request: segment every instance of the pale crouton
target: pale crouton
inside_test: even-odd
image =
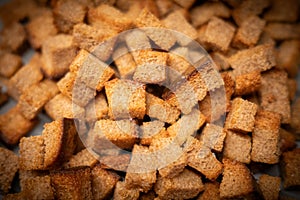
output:
[[[139,135],[140,140],[140,144],[145,145],[150,145],[152,142],[153,138],[159,137],[164,134],[165,134],[164,132],[166,131],[164,127],[165,123],[161,121],[157,120],[153,120],[149,122],[143,122],[143,124],[141,127],[141,131]]]
[[[147,35],[143,30],[138,29],[134,29],[126,32],[125,37],[125,41],[130,53],[134,56],[135,52],[136,51],[140,50],[144,50],[151,49],[151,45],[150,40]]]
[[[98,120],[106,118],[108,113],[108,104],[106,99],[103,93],[101,93],[97,95],[94,100],[91,100],[89,104],[86,106],[85,111],[85,119],[89,122],[94,122]]]
[[[10,190],[12,181],[13,181],[15,175],[19,168],[19,163],[18,156],[13,152],[7,149],[0,147],[0,171],[1,169],[0,178],[0,190],[2,193],[6,193]]]
[[[9,78],[14,75],[15,72],[21,67],[22,63],[21,57],[15,54],[9,53],[5,53],[1,55],[0,56],[0,75],[4,77]]]
[[[271,200],[278,199],[279,196],[281,179],[280,177],[276,177],[265,174],[264,174],[260,176],[258,182],[259,187],[262,192],[263,197],[267,200]]]
[[[206,146],[218,152],[221,152],[223,148],[223,143],[226,136],[226,133],[224,129],[220,126],[213,124],[206,124],[200,136],[200,142],[201,142]]]
[[[114,50],[114,51],[112,56],[115,64],[118,70],[120,78],[126,78],[131,76],[135,70],[136,68],[136,64],[133,57],[129,51],[129,49],[124,45],[123,45]]]

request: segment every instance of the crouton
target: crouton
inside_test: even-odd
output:
[[[126,171],[130,162],[131,157],[130,154],[119,153],[116,155],[105,155],[101,157],[100,158],[101,167],[105,169],[112,169],[118,171]]]
[[[151,49],[151,45],[150,41],[148,37],[144,31],[139,29],[134,29],[126,32],[125,37],[125,41],[129,51],[133,56],[135,55],[135,51]]]
[[[108,113],[108,104],[106,99],[103,93],[101,93],[97,95],[94,100],[90,101],[90,103],[86,106],[85,113],[85,119],[89,122],[94,122],[98,120],[106,118]]]
[[[163,52],[150,51],[146,50],[142,50],[140,51],[135,53],[134,55],[134,59],[137,65],[137,66],[133,75],[133,80],[143,83],[158,84],[162,83],[165,81],[166,77],[166,69],[165,71],[167,60],[167,54]]]
[[[91,24],[96,24],[99,22],[103,22],[110,25],[110,26],[118,32],[121,32],[130,29],[132,26],[132,22],[128,17],[127,19],[126,15],[117,9],[109,5],[105,4],[102,4],[94,8],[89,9],[88,14],[88,22]]]
[[[200,6],[193,7],[190,13],[191,16],[191,20],[194,27],[198,27],[206,23],[207,22],[214,16],[225,18],[229,18],[230,16],[230,9],[221,2],[206,2]]]
[[[248,47],[252,47],[255,46],[259,39],[264,27],[266,23],[265,21],[254,15],[255,16],[250,16],[243,21],[241,25],[238,29],[236,34],[233,40],[233,45],[240,48]]]
[[[137,189],[142,192],[148,192],[156,181],[156,171],[155,169],[144,172],[144,170],[148,169],[149,166],[145,166],[149,164],[150,163],[142,162],[139,160],[143,160],[144,155],[146,158],[149,154],[153,153],[148,149],[150,148],[142,146],[136,145],[134,145],[132,152],[132,156],[130,164],[129,164],[127,172],[125,178],[125,187],[129,189]]]
[[[49,38],[43,42],[42,47],[42,56],[43,64],[41,68],[46,76],[50,78],[59,78],[63,76],[68,70],[68,68],[74,57],[76,56],[77,50],[73,42],[73,37],[69,35],[60,34]]]
[[[57,83],[58,90],[64,95],[72,99],[72,95],[73,89],[75,82],[77,76],[76,73],[71,72],[67,72],[64,77],[61,78]]]
[[[164,122],[157,120],[153,120],[149,122],[143,122],[143,124],[141,127],[141,132],[139,136],[140,140],[140,144],[145,145],[150,145],[152,142],[153,138],[159,137],[164,134],[165,134],[164,132],[166,131],[164,127]]]
[[[295,188],[299,187],[300,183],[300,177],[299,179],[300,173],[300,167],[299,169],[300,161],[300,149],[298,148],[291,151],[285,152],[284,151],[282,158],[281,168],[283,176],[283,186],[285,189],[290,188]]]
[[[21,67],[22,63],[21,57],[15,54],[9,53],[5,53],[1,55],[0,56],[0,75],[4,77],[9,78],[14,75],[15,72]]]
[[[160,200],[161,199],[189,199],[197,196],[199,192],[203,191],[204,190],[204,186],[201,179],[201,176],[190,170],[186,169],[184,169],[184,171],[178,175],[172,178],[164,178],[159,176],[157,181],[154,187],[154,189]]]
[[[296,148],[296,138],[294,134],[282,128],[279,129],[280,141],[280,151],[283,152],[294,149],[295,146]]]
[[[18,102],[18,106],[23,116],[30,120],[36,117],[42,109],[44,105],[58,93],[58,89],[56,85],[53,81],[45,79],[45,80],[34,85],[33,85],[24,91],[22,95],[20,97]]]
[[[214,124],[206,124],[200,136],[200,142],[211,149],[212,149],[218,152],[221,152],[223,148],[223,143],[226,136],[226,133],[222,127]]]
[[[113,193],[115,186],[120,178],[119,175],[118,175],[114,172],[103,169],[102,169],[100,165],[96,165],[92,170],[91,172],[92,174],[92,186],[93,198],[96,199],[106,199],[110,197]]]
[[[219,71],[221,70],[225,70],[229,69],[230,66],[227,59],[228,59],[225,55],[220,52],[215,51],[217,52],[212,52],[210,55],[215,64],[219,70]]]
[[[83,149],[83,150],[79,152],[75,155],[72,156],[68,162],[64,164],[64,168],[71,168],[83,166],[87,166],[92,168],[98,163],[98,159],[96,155],[97,154],[92,153],[91,151],[87,149]]]
[[[115,64],[118,70],[120,78],[127,78],[131,76],[135,70],[136,68],[136,64],[133,57],[129,51],[129,49],[124,45],[123,45],[114,50],[114,51],[112,56]]]
[[[44,169],[44,155],[45,149],[44,138],[41,136],[32,136],[30,137],[23,137],[20,141],[20,169],[25,170],[39,170]]]
[[[273,112],[267,111],[259,111],[256,116],[255,125],[254,129],[252,133],[252,143],[251,160],[257,162],[272,164],[278,163],[280,154],[280,149],[279,145],[280,139],[279,132],[280,122],[280,118],[279,114]]]
[[[229,57],[228,61],[232,68],[236,70],[236,74],[244,74],[250,72],[259,70],[260,71],[265,71],[271,68],[276,65],[276,63],[274,51],[274,47],[270,45],[258,45],[258,46],[251,48],[239,51],[231,56]]]
[[[221,173],[223,168],[222,163],[219,162],[215,156],[215,154],[211,152],[212,151],[198,140],[193,138],[191,142],[188,146],[186,150],[187,152],[188,160],[188,166],[189,166],[195,169],[200,172],[207,178],[211,180],[215,180]]]
[[[42,14],[39,16],[31,20],[27,23],[25,27],[28,35],[28,39],[30,43],[33,48],[38,49],[41,47],[43,42],[49,38],[57,34],[59,32],[58,31],[54,23],[54,18],[52,12],[51,12],[47,10],[47,11]]]
[[[299,2],[296,0],[289,0],[284,2],[279,0],[274,0],[273,2],[272,0],[271,8],[264,14],[263,18],[268,21],[288,22],[296,22],[298,18],[299,14]]]
[[[300,44],[299,40],[289,40],[281,43],[278,49],[277,58],[277,66],[283,69],[288,72],[289,77],[293,77],[293,78],[297,76],[298,68],[298,64],[300,63],[299,59],[300,53]]]
[[[235,88],[234,93],[236,96],[240,96],[250,94],[255,92],[258,91],[261,85],[261,75],[259,71],[255,71],[251,72],[239,75],[235,77]]]
[[[223,153],[224,157],[244,163],[249,164],[251,160],[251,155],[250,157],[251,149],[251,137],[245,134],[243,134],[236,132],[226,130],[226,137],[224,143],[224,148]]]
[[[172,0],[156,0],[156,3],[159,14],[160,17],[164,17],[165,16],[169,13],[176,9],[177,4],[174,4]]]
[[[135,25],[139,28],[141,28],[151,40],[163,50],[168,50],[175,44],[176,40],[175,36],[168,30],[164,28],[166,28],[161,21],[157,18],[150,12],[146,9],[143,9],[143,10],[135,21]]]
[[[214,49],[215,50],[219,50],[225,52],[227,51],[232,40],[234,35],[235,29],[233,26],[219,18],[215,17],[213,17],[208,23],[204,31],[204,32],[203,36],[200,36],[201,41],[202,41],[210,47]],[[220,37],[220,34],[222,34],[222,37]]]
[[[296,24],[282,23],[275,22],[271,23],[268,23],[265,28],[265,30],[270,36],[272,38],[275,40],[282,40],[295,39],[299,39],[300,37],[300,24]]]
[[[226,128],[230,130],[243,132],[245,133],[250,132],[253,130],[255,121],[255,115],[257,111],[257,105],[248,101],[238,97],[233,100],[232,103],[231,109],[226,119],[225,126]]]
[[[115,79],[105,83],[105,90],[109,106],[109,116],[114,119],[138,118],[141,119],[143,118],[146,112],[146,93],[144,85],[128,80]],[[122,94],[122,97],[120,98],[119,94]]]
[[[6,143],[10,145],[14,145],[18,143],[20,139],[28,133],[36,125],[37,121],[36,119],[30,120],[26,119],[21,113],[18,107],[16,106],[0,116],[0,136],[2,140]]]
[[[268,44],[274,46],[275,46],[275,42],[276,43],[274,39],[272,38],[271,37],[266,31],[263,31],[257,44],[260,45]]]
[[[279,196],[281,179],[280,177],[276,177],[265,174],[264,174],[259,177],[258,184],[264,198],[264,199],[269,200],[278,199]]]
[[[204,184],[204,188],[205,188],[203,193],[199,195],[200,196],[196,199],[198,200],[220,200],[220,193],[219,189],[220,185],[218,182],[208,182]]]
[[[51,180],[50,176],[37,176],[39,177],[34,177],[26,179],[23,187],[22,190],[26,195],[27,198],[30,199],[54,199],[54,193],[53,189],[51,185]]]
[[[0,147],[0,167],[1,171],[0,178],[0,191],[4,193],[6,193],[10,190],[11,186],[11,184],[15,175],[19,168],[19,164],[18,157],[15,153],[7,149]]]
[[[140,193],[140,195],[139,199],[142,200],[152,200],[156,199],[156,196],[154,191],[152,190],[148,191],[150,192],[144,193]]]
[[[75,168],[63,170],[54,171],[50,173],[52,186],[54,190],[55,198],[60,199],[92,199],[91,176],[91,169],[87,167],[83,167],[81,168]]]
[[[184,152],[179,158],[168,165],[159,169],[159,175],[164,178],[169,178],[169,179],[173,178],[178,175],[184,170],[186,165],[187,165],[187,156]]]
[[[231,103],[230,101],[235,91],[235,86],[236,84],[234,78],[230,73],[231,72],[224,72],[220,74],[224,82],[225,93],[226,99],[226,112],[230,111],[231,107]],[[221,94],[223,92],[222,89],[223,89],[221,86],[220,90]],[[217,100],[219,100],[219,101],[223,101],[222,100],[221,98]]]
[[[53,10],[54,20],[56,26],[59,31],[65,33],[72,33],[73,27],[76,24],[83,22],[86,14],[86,10],[85,6],[76,1],[57,1]]]
[[[70,159],[76,147],[76,137],[77,131],[75,125],[74,119],[63,118],[44,125],[44,129],[42,135],[44,139],[45,151],[44,164],[44,168],[55,168],[61,164],[65,161]]]
[[[284,71],[275,69],[262,74],[261,82],[261,86],[259,90],[259,93],[261,101],[261,105],[262,109],[275,112],[281,115],[281,123],[290,123],[291,119],[291,109],[289,101],[289,97],[287,85],[287,73]]]
[[[116,184],[114,192],[113,199],[118,200],[126,200],[124,199],[138,200],[140,195],[139,190],[135,189],[127,189],[126,187],[126,183],[123,181],[118,181]]]
[[[17,53],[21,52],[26,40],[26,33],[24,28],[20,23],[16,22],[15,22],[13,23],[12,23],[0,32],[0,48],[11,52]]]
[[[300,107],[300,100],[298,97],[293,104],[292,106],[291,121],[290,125],[293,130],[294,130],[295,135],[297,139],[300,138],[300,111],[299,113]]]
[[[44,106],[46,112],[51,118],[55,120],[63,118],[83,118],[84,116],[84,109],[71,101],[68,97],[60,93],[59,93],[47,103],[46,102],[45,108]]]

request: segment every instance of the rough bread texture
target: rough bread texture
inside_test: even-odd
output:
[[[116,186],[114,192],[113,199],[118,200],[130,199],[134,200],[138,200],[139,198],[140,192],[136,189],[127,189],[124,181],[120,181],[116,183]]]
[[[67,168],[71,168],[83,166],[87,166],[92,168],[98,163],[98,159],[96,155],[91,152],[90,151],[92,150],[84,149],[83,150],[79,152],[75,155],[72,156],[68,162],[64,164],[64,167]]]
[[[112,56],[114,60],[114,62],[118,70],[119,74],[121,78],[126,78],[131,76],[135,70],[136,68],[136,63],[131,53],[130,52],[128,47],[125,46],[127,45],[122,45],[122,46],[118,48],[115,50],[114,51]],[[134,41],[136,40],[135,38]]]
[[[139,135],[140,140],[140,144],[145,145],[149,145],[151,144],[153,139],[158,137],[162,137],[165,133],[166,132],[165,127],[164,128],[165,123],[158,120],[153,120],[149,122],[143,122],[143,124],[141,127],[141,129]]]
[[[54,191],[51,184],[51,180],[50,176],[46,175],[48,176],[43,176],[33,177],[26,179],[22,188],[22,192],[24,192],[25,193],[27,198],[30,199],[36,200],[41,199],[54,199]],[[38,184],[38,188],[37,186]]]
[[[263,197],[267,200],[278,199],[279,195],[281,179],[280,177],[276,177],[265,174],[264,174],[260,176],[258,182],[259,187],[262,192]]]
[[[205,183],[204,186],[205,188],[203,193],[199,195],[200,196],[196,199],[199,200],[218,200],[222,199],[220,197],[220,189],[219,191],[220,184],[217,182],[207,182],[209,183]]]
[[[85,110],[85,119],[89,122],[94,122],[98,120],[106,118],[108,114],[108,104],[106,99],[103,93],[99,93],[95,98],[96,99],[92,99],[86,107]]]
[[[201,142],[206,146],[218,152],[221,152],[223,149],[223,143],[226,136],[226,132],[225,131],[222,127],[214,124],[206,124],[200,136],[200,142]]]
[[[281,163],[281,167],[283,174],[283,184],[284,188],[295,188],[299,187],[300,183],[300,171],[299,167],[300,163],[300,150],[299,148],[295,148],[297,149],[283,153],[283,155]]]

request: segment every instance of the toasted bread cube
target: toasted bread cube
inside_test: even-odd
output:
[[[296,144],[296,138],[294,134],[282,128],[279,129],[280,141],[280,151],[283,152],[294,149],[297,145]]]
[[[7,78],[9,78],[14,75],[15,72],[20,68],[22,64],[22,60],[21,57],[15,54],[9,53],[5,53],[1,55],[0,56],[0,75],[3,76]]]
[[[84,116],[84,109],[71,101],[68,97],[60,93],[53,98],[45,105],[45,110],[48,115],[53,119],[55,120],[63,118],[79,118]]]
[[[70,159],[76,147],[75,137],[77,132],[75,125],[74,119],[63,118],[44,125],[44,129],[42,135],[44,138],[45,151],[44,164],[44,168],[53,168],[59,165],[65,161]]]
[[[147,93],[146,96],[146,113],[149,117],[158,119],[158,120],[171,124],[175,123],[175,122],[178,118],[180,114],[180,111],[175,107],[173,107],[170,105],[165,101],[149,93]]]
[[[291,109],[289,101],[289,95],[287,85],[287,74],[285,71],[279,70],[275,69],[277,70],[272,70],[267,72],[262,75],[261,86],[259,92],[261,100],[261,105],[262,109],[275,112],[281,115],[281,123],[290,123],[291,119]]]
[[[254,191],[253,178],[249,170],[244,164],[237,161],[232,161],[229,159],[223,159],[224,169],[223,173],[223,177],[220,186],[220,197],[223,198],[234,198],[246,196]]]
[[[151,49],[151,45],[150,40],[147,35],[143,30],[138,29],[134,29],[126,32],[125,37],[125,41],[127,46],[130,53],[134,56],[135,52],[136,51],[140,50],[144,50]]]
[[[214,124],[207,124],[203,130],[200,136],[200,142],[201,142],[206,146],[218,152],[221,152],[223,148],[223,143],[226,136],[226,133],[222,127]]]
[[[108,113],[108,104],[106,99],[103,93],[101,93],[97,95],[94,100],[90,101],[90,103],[86,106],[85,113],[85,119],[89,122],[94,122],[98,120],[106,118]]]
[[[22,48],[25,43],[26,39],[26,33],[24,28],[20,23],[16,22],[15,22],[13,23],[12,23],[0,32],[0,48],[8,51],[17,53],[23,50],[22,49]]]
[[[233,41],[234,45],[240,48],[247,47],[251,47],[255,46],[258,41],[261,34],[266,23],[265,21],[254,15],[253,15],[244,20],[239,28],[240,29],[238,29]]]
[[[39,54],[35,54],[30,60],[29,63],[22,67],[9,79],[8,86],[8,91],[9,95],[13,97],[14,99],[18,99],[21,94],[28,88],[32,85],[33,85],[39,82],[43,79],[43,75],[40,69],[41,62]]]
[[[57,82],[57,86],[60,92],[64,95],[72,99],[72,94],[74,85],[77,75],[78,74],[71,72],[67,72],[69,73],[66,73],[64,77],[63,77]]]
[[[25,27],[28,35],[28,39],[30,43],[33,48],[38,49],[41,47],[43,42],[49,38],[57,34],[58,31],[54,23],[54,18],[52,12],[47,11],[42,14],[39,16],[29,21],[29,22]]]
[[[129,51],[129,49],[124,45],[123,45],[115,50],[114,51],[112,56],[115,64],[118,70],[120,78],[126,78],[131,76],[135,70],[136,68],[136,64],[133,57]]]
[[[228,58],[225,56],[227,55],[225,55],[220,52],[212,52],[210,55],[216,65],[220,72],[220,70],[225,70],[229,69],[230,66],[228,62]]]
[[[72,62],[70,66],[70,71],[77,74],[77,79],[84,83],[91,88],[97,90],[97,91],[101,91],[104,86],[105,81],[106,82],[113,76],[114,72],[108,65],[100,60],[95,56],[85,50],[81,49],[75,58]]]
[[[26,193],[27,198],[32,199],[54,199],[54,193],[53,189],[51,185],[51,180],[50,176],[41,176],[39,177],[29,178],[25,180],[24,186],[22,189],[23,192]]]
[[[262,192],[264,199],[269,200],[278,199],[279,196],[281,179],[280,177],[276,177],[265,174],[264,174],[260,176],[258,181],[259,187]]]
[[[37,116],[47,102],[53,98],[58,92],[58,89],[56,85],[53,81],[47,79],[37,84],[33,85],[24,91],[24,92],[20,97],[18,104],[20,111],[24,117],[25,117],[30,120]]]
[[[272,3],[271,8],[265,13],[264,14],[263,18],[268,21],[288,22],[296,22],[298,18],[299,14],[299,2],[296,0],[289,0],[284,2],[279,0],[273,0]]]
[[[72,156],[68,162],[64,164],[64,168],[71,168],[83,166],[87,166],[93,168],[98,162],[97,156],[91,152],[87,149],[83,149],[83,150],[79,152],[75,155]]]
[[[272,164],[279,162],[280,150],[279,144],[280,140],[279,132],[280,124],[280,118],[279,114],[273,112],[267,111],[259,111],[256,116],[255,126],[252,135],[252,146],[251,157],[252,161],[265,163]]]
[[[131,157],[130,154],[119,154],[115,155],[105,155],[101,157],[100,156],[101,167],[105,169],[112,169],[118,171],[126,171],[130,162]]]
[[[258,45],[258,46],[251,48],[239,51],[233,55],[229,57],[228,61],[233,69],[237,70],[237,74],[243,74],[259,70],[260,71],[265,71],[271,68],[276,65],[276,63],[274,51],[274,47],[270,45]]]
[[[199,192],[203,191],[204,190],[204,186],[201,179],[201,176],[190,170],[186,169],[184,169],[184,171],[178,175],[172,178],[164,178],[159,176],[157,181],[154,187],[154,189],[156,193],[160,199],[189,199],[197,196]]]
[[[278,49],[277,58],[277,66],[286,70],[287,71],[289,76],[291,77],[295,77],[297,76],[298,68],[298,64],[300,63],[299,59],[300,53],[300,41],[298,40],[289,40],[281,43]]]
[[[240,133],[227,130],[226,133],[226,137],[224,143],[224,148],[223,153],[224,157],[244,163],[249,164],[251,160],[251,155],[250,157],[251,149],[251,138],[249,135],[243,134]]]
[[[257,0],[245,0],[247,1],[243,1],[238,7],[233,10],[232,15],[233,18],[238,25],[241,25],[248,17],[261,14],[263,10],[269,6],[271,2],[267,0],[261,0],[263,1]]]
[[[125,199],[138,200],[139,198],[139,194],[140,196],[139,190],[135,189],[127,189],[126,187],[126,183],[124,181],[120,181],[116,183],[116,186],[114,192],[113,199],[116,200],[127,200]]]
[[[138,118],[141,119],[143,118],[146,112],[146,93],[144,85],[128,80],[115,79],[110,81],[105,84],[105,90],[108,101],[109,107],[109,116],[114,119]],[[119,95],[122,94],[122,96]]]
[[[75,46],[73,41],[73,37],[69,35],[60,34],[49,38],[43,42],[42,47],[42,54],[43,64],[41,68],[47,77],[52,78],[59,78],[63,76],[68,70],[69,66],[73,59],[76,55],[77,51],[76,46]]]
[[[54,17],[54,21],[57,28],[60,32],[67,33],[72,33],[73,27],[76,24],[83,22],[85,17],[86,11],[86,10],[85,6],[76,1],[57,1],[53,10]]]
[[[14,145],[18,143],[20,139],[28,133],[36,125],[37,121],[36,119],[30,120],[26,119],[21,113],[18,107],[16,106],[12,108],[7,112],[1,115],[0,116],[0,138],[6,143],[10,145]]]
[[[112,6],[106,4],[102,4],[94,8],[89,9],[88,14],[88,22],[91,24],[96,24],[99,22],[103,22],[110,25],[110,26],[118,32],[121,32],[129,29],[132,27],[132,23],[131,19],[127,18],[127,16],[116,8]]]
[[[166,69],[167,57],[169,55],[163,52],[159,52],[146,50],[141,50],[143,51],[135,52],[134,58],[137,65],[133,76],[133,80],[143,83],[155,84],[159,84],[164,82],[166,78]]]
[[[219,162],[215,156],[208,147],[207,147],[199,141],[198,140],[193,138],[191,142],[187,148],[188,164],[191,167],[202,173],[205,177],[211,180],[215,180],[221,173],[223,168],[222,163]]]
[[[156,181],[156,171],[155,169],[144,172],[144,171],[140,169],[147,169],[148,167],[146,162],[134,162],[137,160],[144,159],[141,157],[146,157],[150,154],[153,153],[148,149],[150,148],[142,146],[136,145],[134,145],[132,152],[132,158],[127,171],[125,178],[125,187],[129,189],[137,189],[142,192],[148,192]]]
[[[185,37],[181,37],[181,35],[178,35],[177,37],[179,44],[183,45],[184,46],[188,45],[191,41],[197,39],[198,35],[197,31],[196,30],[186,19],[182,12],[178,10],[177,10],[171,13],[162,21],[167,28],[183,33]]]
[[[44,153],[45,149],[44,138],[41,136],[32,136],[30,137],[23,137],[20,141],[20,169],[25,170],[37,170],[44,169]]]
[[[205,188],[203,193],[199,195],[200,196],[196,199],[198,200],[220,200],[220,193],[219,189],[220,185],[218,182],[208,182],[204,184],[204,188]]]
[[[238,131],[246,133],[252,131],[254,127],[255,119],[255,115],[257,111],[257,105],[248,101],[238,97],[238,98],[233,99],[231,109],[226,119],[225,126],[226,128],[234,131]]]
[[[234,35],[235,29],[233,26],[219,18],[215,17],[214,17],[209,21],[204,33],[202,40],[214,49],[216,49],[222,51],[227,51],[232,40]],[[220,38],[220,33],[222,33],[222,38]]]
[[[11,187],[11,184],[15,175],[19,168],[19,160],[17,155],[13,152],[7,149],[0,147],[0,167],[1,171],[0,178],[0,191],[4,193],[7,193]]]
[[[80,168],[76,168],[63,170],[55,171],[51,173],[51,180],[52,186],[54,189],[55,198],[60,199],[92,199],[93,194],[92,196],[91,175],[91,169],[87,167],[84,167]]]
[[[141,12],[138,17],[135,21],[135,25],[139,28],[141,28],[151,40],[163,50],[168,50],[175,44],[176,40],[175,36],[170,31],[165,29],[165,27],[161,21],[157,18],[149,11],[145,8]]]
[[[93,134],[89,137],[93,137],[94,139],[93,149],[100,153],[101,153],[101,150],[110,149],[120,148],[123,149],[131,149],[135,143],[137,139],[137,134],[136,125],[134,121],[126,120],[120,120],[116,121],[110,120],[104,120],[104,119],[96,122],[94,128],[90,134]]]
[[[229,18],[230,16],[230,9],[221,2],[206,2],[200,6],[195,6],[197,7],[192,8],[190,15],[191,15],[191,20],[194,27],[198,27],[209,21],[213,16],[216,16],[224,18]]]
[[[248,73],[239,75],[235,77],[235,92],[234,90],[235,95],[240,96],[250,94],[255,92],[258,91],[261,85],[261,75],[259,71],[254,71]]]
[[[102,169],[100,165],[96,165],[92,170],[91,172],[92,174],[92,190],[94,199],[106,199],[110,197],[113,193],[115,186],[119,180],[121,178],[116,173],[103,169]]]
[[[276,22],[272,23],[268,23],[265,28],[265,30],[270,36],[272,38],[275,40],[282,40],[295,39],[299,39],[300,37],[300,24],[279,23]]]
[[[283,152],[283,156],[281,162],[283,178],[283,184],[284,188],[295,188],[299,187],[300,183],[300,170],[299,166],[300,164],[300,149],[298,148],[284,153]]]
[[[178,175],[184,170],[186,165],[187,165],[187,156],[184,152],[179,158],[168,165],[159,169],[159,175],[164,178],[173,178]]]
[[[141,127],[141,132],[139,136],[140,140],[140,144],[145,145],[150,145],[153,139],[154,138],[159,137],[164,134],[165,134],[164,122],[157,120],[152,120],[154,121],[147,122],[143,122],[143,124]]]

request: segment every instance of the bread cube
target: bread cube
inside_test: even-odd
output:
[[[226,133],[226,137],[224,143],[224,148],[223,153],[224,157],[244,163],[249,164],[251,160],[251,137],[248,135],[240,133],[227,130]]]
[[[100,158],[101,167],[108,170],[112,169],[118,171],[126,171],[130,162],[131,157],[130,154],[122,154],[122,151],[117,151],[119,153],[117,154],[109,155],[105,155],[101,157]],[[112,150],[115,151],[116,151],[116,150]]]
[[[260,162],[270,164],[274,164],[279,162],[280,150],[279,144],[280,140],[279,132],[280,124],[280,118],[279,114],[273,112],[267,111],[259,111],[256,116],[255,126],[252,135],[252,146],[251,159],[256,162]]]
[[[146,95],[145,86],[139,83],[134,82],[129,80],[114,79],[105,83],[105,90],[109,106],[109,116],[113,119],[122,119],[137,118],[142,119],[146,112]],[[122,94],[122,96],[119,95]]]
[[[220,185],[218,182],[208,182],[204,184],[204,188],[205,188],[203,193],[199,195],[200,196],[196,199],[198,200],[220,200],[220,193],[219,189]]]
[[[68,162],[64,164],[64,168],[72,168],[76,167],[87,166],[92,168],[98,163],[98,159],[96,155],[91,152],[91,150],[85,149],[83,149],[83,150],[79,152],[75,155],[72,156]]]
[[[123,46],[119,47],[115,50],[114,51],[112,56],[115,64],[118,70],[120,78],[126,78],[131,76],[135,70],[136,68],[136,64],[133,57],[129,51],[129,50],[125,45],[121,45]]]
[[[7,149],[0,147],[0,168],[1,172],[0,177],[0,190],[2,193],[6,193],[10,191],[12,181],[13,181],[15,175],[19,168],[19,160],[17,155],[13,152]]]
[[[280,177],[276,177],[265,174],[264,174],[260,176],[258,182],[259,187],[262,192],[263,197],[267,200],[278,199],[280,190],[281,179]]]
[[[204,186],[201,179],[201,176],[190,170],[186,169],[184,169],[184,171],[178,175],[172,178],[164,178],[159,176],[157,181],[154,187],[154,189],[156,193],[160,199],[189,199],[197,196],[199,192],[203,191],[204,190]]]
[[[214,124],[206,124],[200,136],[200,142],[201,142],[206,146],[218,152],[221,152],[223,148],[223,143],[226,136],[226,133],[222,127]]]
[[[21,57],[15,54],[9,53],[5,53],[1,55],[0,56],[0,75],[4,77],[9,78],[14,75],[15,72],[20,68],[22,64],[22,60]]]
[[[160,137],[165,134],[165,130],[166,131],[164,127],[165,123],[161,121],[157,120],[152,120],[154,121],[147,122],[143,122],[143,124],[141,127],[141,131],[139,136],[140,140],[140,144],[144,145],[148,145],[149,146],[152,142],[153,139],[157,137]]]
[[[258,42],[258,45],[262,45],[267,44],[274,46],[275,46],[275,42],[276,43],[274,39],[270,37],[272,36],[268,35],[270,34],[268,33],[264,30],[262,33]]]
[[[232,102],[231,110],[226,118],[225,127],[230,130],[244,132],[244,133],[251,132],[253,131],[255,119],[255,115],[257,111],[257,105],[248,101],[238,97],[239,98],[235,98]]]
[[[216,51],[217,52],[212,52],[210,55],[216,66],[219,71],[222,70],[228,70],[230,66],[228,62],[228,60],[227,56],[220,52]]]
[[[283,152],[294,149],[296,146],[296,138],[294,134],[282,128],[279,129],[280,141],[280,151]]]
[[[299,187],[300,183],[300,177],[299,179],[300,173],[300,168],[299,170],[300,160],[300,149],[298,148],[294,149],[294,150],[283,153],[283,154],[281,162],[281,169],[283,176],[283,186],[285,189],[290,188],[295,188]]]
[[[138,200],[140,195],[139,190],[135,189],[127,189],[126,187],[126,183],[123,181],[118,181],[115,188],[113,198],[115,200],[126,200],[124,199]]]
[[[234,93],[236,96],[240,96],[250,94],[255,92],[258,91],[261,85],[261,75],[259,71],[255,71],[251,72],[239,75],[235,77],[235,89]]]
[[[272,38],[275,40],[279,40],[298,39],[300,38],[300,24],[292,24],[276,22],[271,22],[273,23],[268,23],[265,28],[265,30],[270,36]]]
[[[86,107],[85,112],[85,119],[89,122],[94,122],[98,120],[106,118],[108,113],[108,104],[106,99],[103,93],[101,93],[97,95],[93,101],[92,99]]]
[[[42,47],[42,56],[43,64],[41,68],[46,76],[50,78],[59,78],[63,76],[68,70],[69,66],[76,55],[77,51],[76,47],[73,41],[73,37],[69,35],[60,34],[49,38],[43,42]]]
[[[226,104],[226,112],[230,111],[231,107],[231,100],[233,95],[235,91],[235,86],[236,84],[234,79],[235,79],[231,73],[230,75],[230,70],[229,72],[225,72],[221,73],[221,76],[224,82],[225,91],[225,95],[226,99],[225,98]],[[220,98],[218,101],[223,101],[225,100]],[[222,93],[222,86],[220,89],[220,93]]]
[[[50,176],[46,175],[48,176],[42,176],[34,177],[26,179],[23,187],[22,190],[26,195],[27,198],[30,199],[54,199],[54,191],[51,184],[51,180]]]
[[[185,168],[187,164],[187,156],[184,152],[179,158],[168,165],[159,169],[159,175],[164,178],[173,178],[180,174]]]
[[[18,53],[21,52],[26,40],[26,33],[24,28],[21,24],[17,22],[14,22],[10,24],[4,29],[0,32],[0,48],[6,50],[10,52]]]
[[[150,40],[147,35],[143,30],[138,29],[134,29],[126,32],[125,37],[125,41],[129,51],[133,56],[135,55],[135,51],[151,49],[151,45]]]

